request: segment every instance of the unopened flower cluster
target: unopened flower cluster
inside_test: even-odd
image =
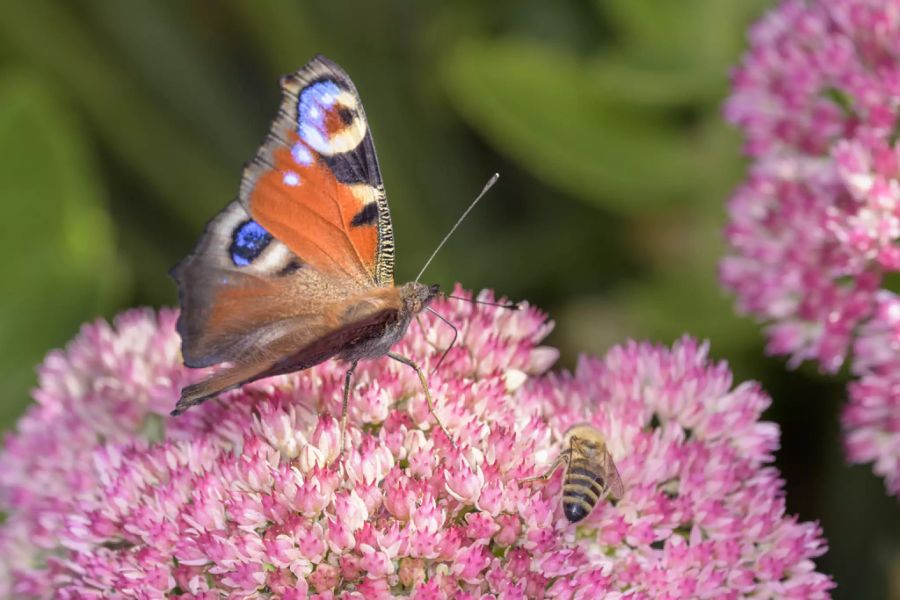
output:
[[[727,235],[733,253],[721,262],[721,281],[737,295],[739,308],[767,323],[768,347],[771,353],[789,355],[791,364],[815,359],[825,372],[836,372],[851,355],[851,370],[864,378],[850,387],[850,404],[844,420],[850,459],[857,462],[875,461],[875,472],[887,476],[888,490],[900,496],[900,391],[896,345],[874,348],[890,339],[884,332],[899,301],[896,284],[900,270],[900,55],[900,0],[787,0],[765,16],[750,31],[750,49],[733,75],[733,93],[726,105],[726,117],[745,131],[747,152],[752,159],[749,176],[730,201]]]
[[[440,300],[434,307],[459,329],[459,339],[429,380],[443,422],[455,438],[457,450],[432,422],[416,375],[407,366],[387,360],[361,363],[352,389],[349,442],[339,461],[337,418],[345,366],[333,361],[303,372],[253,383],[174,418],[166,416],[190,375],[180,364],[173,312],[130,311],[109,324],[89,324],[65,351],[52,353],[41,368],[36,400],[0,453],[0,508],[7,516],[0,528],[0,595],[10,598],[396,598],[735,598],[740,597],[825,598],[833,583],[812,562],[826,550],[819,527],[786,515],[781,481],[770,461],[779,441],[776,425],[759,420],[770,400],[753,383],[734,384],[727,366],[709,360],[706,346],[686,337],[670,348],[632,342],[613,349],[603,359],[583,358],[574,374],[546,374],[558,353],[538,344],[552,327],[543,314],[527,306],[518,311]],[[554,461],[565,429],[578,422],[592,422],[605,436],[627,491],[619,502],[604,501],[577,527],[566,521],[560,506],[561,472],[544,484],[521,482]],[[445,324],[426,314],[396,349],[430,371],[455,336]]]

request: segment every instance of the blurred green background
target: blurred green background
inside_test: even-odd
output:
[[[135,305],[173,305],[177,294],[166,270],[192,249],[204,223],[237,193],[242,163],[253,155],[278,105],[277,78],[322,52],[347,68],[363,97],[381,160],[399,247],[397,280],[408,281],[491,173],[499,170],[502,179],[438,257],[425,279],[529,299],[549,311],[558,324],[549,342],[561,348],[563,366],[572,366],[579,352],[599,353],[630,336],[669,342],[685,332],[711,339],[713,356],[729,360],[738,380],[759,379],[776,400],[767,417],[782,425],[783,439],[777,462],[786,478],[789,510],[804,520],[820,520],[832,549],[817,565],[837,579],[836,598],[881,598],[899,594],[900,528],[897,505],[867,466],[847,467],[842,458],[838,421],[845,380],[819,376],[811,365],[791,373],[780,359],[765,358],[760,327],[737,315],[716,281],[715,264],[723,252],[724,203],[744,171],[739,137],[719,116],[729,70],[745,47],[745,29],[770,3],[757,0],[521,0],[442,2],[392,0],[303,3],[269,0],[207,2],[86,0],[78,3],[25,0],[0,3],[0,195],[4,209],[0,271],[0,424],[8,429],[27,404],[36,365],[47,350],[64,344],[85,321]]]

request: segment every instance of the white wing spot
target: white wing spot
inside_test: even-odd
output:
[[[304,166],[310,166],[314,161],[313,156],[307,147],[303,143],[299,142],[292,146],[291,151],[292,157],[297,164]]]

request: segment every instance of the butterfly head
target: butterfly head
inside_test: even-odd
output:
[[[440,286],[437,284],[428,285],[417,282],[412,282],[405,284],[401,290],[401,296],[404,308],[409,314],[417,314],[426,308],[434,298],[440,294]]]

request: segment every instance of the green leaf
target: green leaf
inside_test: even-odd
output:
[[[51,89],[33,76],[19,72],[0,72],[0,197],[4,197],[4,233],[0,238],[0,254],[3,258],[6,293],[0,295],[0,417],[0,423],[7,424],[27,402],[27,390],[35,384],[34,368],[45,352],[70,338],[81,322],[113,307],[123,288],[124,276],[117,262],[110,222],[104,208],[102,189],[98,186],[88,146],[70,111],[56,100]]]
[[[663,115],[631,109],[617,100],[597,94],[583,66],[574,57],[557,50],[524,40],[507,40],[496,42],[467,42],[460,44],[448,60],[446,72],[447,86],[452,100],[463,116],[497,147],[545,181],[587,201],[620,211],[640,210],[686,199],[702,180],[708,166],[694,156],[689,137]]]

